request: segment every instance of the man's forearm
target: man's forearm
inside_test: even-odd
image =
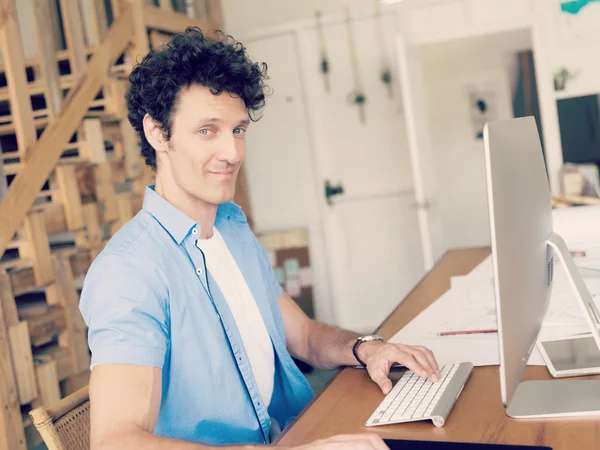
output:
[[[142,429],[115,433],[105,439],[100,439],[95,442],[92,438],[91,450],[137,450],[141,449],[148,450],[210,450],[216,448],[209,446],[182,441],[173,440],[154,435]],[[248,446],[239,446],[217,447],[221,450],[251,450],[265,448],[265,446],[253,445]]]
[[[309,363],[316,367],[324,369],[329,369],[347,365],[357,365],[359,363],[354,356],[352,349],[359,334],[313,321],[311,321],[307,334],[308,346],[309,351],[307,357]],[[359,348],[359,356],[364,361],[366,357],[366,353],[374,343],[363,343]]]

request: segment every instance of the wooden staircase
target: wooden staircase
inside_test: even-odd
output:
[[[79,2],[70,0],[32,0],[38,58],[24,58],[14,0],[0,0],[0,45],[3,61],[0,71],[0,335],[0,450],[24,449],[41,442],[26,413],[33,407],[52,404],[88,382],[90,360],[85,326],[78,308],[81,284],[90,264],[109,238],[141,208],[144,187],[152,182],[153,174],[141,158],[137,135],[128,122],[124,94],[127,88],[127,77],[137,58],[189,26],[197,26],[206,31],[221,28],[220,2],[214,0],[180,1],[111,0],[108,11],[103,0],[87,0],[92,19],[91,34],[96,45],[86,44]],[[55,13],[59,4],[66,49],[57,49]],[[174,11],[173,4],[187,5],[187,11]]]

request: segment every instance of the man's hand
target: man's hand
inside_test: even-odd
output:
[[[389,448],[378,435],[371,433],[361,433],[363,434],[343,435],[338,435],[325,439],[315,441],[309,444],[297,447],[293,447],[293,450],[389,450]]]
[[[392,383],[389,377],[389,372],[393,363],[399,363],[405,366],[419,376],[428,378],[435,382],[439,380],[440,374],[438,365],[432,352],[425,347],[399,344],[384,343],[380,341],[372,341],[361,344],[358,350],[360,359],[367,365],[367,370],[372,380],[379,385],[383,393],[387,395],[392,388]]]

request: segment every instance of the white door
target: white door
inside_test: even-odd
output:
[[[301,66],[313,139],[317,182],[321,191],[321,208],[325,232],[331,289],[338,325],[362,332],[373,331],[414,286],[424,272],[409,155],[403,117],[394,53],[394,19],[388,16],[382,25],[375,17],[352,22],[351,31],[354,38],[359,81],[366,97],[363,123],[358,107],[350,101],[357,77],[352,72],[351,45],[348,38],[348,27],[343,21],[325,26],[323,31],[329,60],[329,92],[320,69],[321,54],[317,31],[313,29],[303,30],[298,34]],[[393,86],[391,97],[388,88],[381,80],[384,56],[391,62]],[[343,194],[330,198],[330,205],[325,198],[325,185],[328,181],[333,187],[343,187]],[[381,28],[386,46],[382,46],[379,33]]]
[[[430,138],[431,132],[429,124],[430,118],[427,108],[427,100],[418,45],[412,45],[401,36],[397,36],[397,51],[400,76],[401,80],[404,114],[410,153],[410,159],[413,176],[422,251],[426,270],[430,270],[444,251],[443,230],[437,192],[438,188],[435,177]]]
[[[386,18],[385,33],[394,84],[391,98],[387,87],[381,80],[382,50],[378,36],[378,20],[372,18],[354,22],[352,29],[356,43],[357,60],[366,98],[365,123],[361,123],[358,108],[347,100],[354,88],[347,29],[343,22],[324,26],[330,61],[330,92],[326,91],[320,68],[320,52],[316,28],[303,29],[294,34],[282,34],[244,42],[254,60],[267,62],[273,94],[268,101],[263,119],[252,125],[248,135],[247,169],[254,219],[259,230],[287,228],[308,224],[311,235],[311,260],[319,262],[322,251],[324,266],[315,267],[315,277],[321,276],[328,286],[315,293],[315,305],[330,314],[317,315],[320,319],[361,332],[371,332],[380,324],[414,286],[424,272],[409,155],[396,67],[393,18]],[[331,205],[325,199],[325,184],[328,180],[332,186],[343,186],[344,193],[331,198]]]

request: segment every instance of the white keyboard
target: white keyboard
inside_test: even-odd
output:
[[[440,372],[441,376],[439,381],[435,383],[425,378],[419,377],[411,371],[407,370],[390,392],[380,404],[364,425],[369,426],[375,426],[432,419],[434,425],[439,427],[443,426],[450,411],[468,379],[473,367],[471,363],[466,362],[452,365],[441,366]]]

